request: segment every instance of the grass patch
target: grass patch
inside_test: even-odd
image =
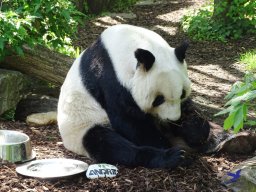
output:
[[[240,55],[240,62],[245,64],[247,69],[247,70],[251,71],[256,72],[256,49],[252,49],[254,50],[251,50],[247,52]]]

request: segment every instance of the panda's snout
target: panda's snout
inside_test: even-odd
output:
[[[176,121],[180,119],[181,115],[179,114],[180,115],[172,116],[173,117],[166,119],[169,121]]]
[[[179,108],[177,109],[178,108],[175,109],[170,112],[168,112],[170,113],[166,115],[168,115],[167,118],[168,121],[175,121],[179,120],[181,116],[181,112]]]
[[[171,103],[165,102],[165,103],[157,108],[155,115],[156,116],[163,121],[176,121],[180,119],[181,115],[181,108],[180,103]]]

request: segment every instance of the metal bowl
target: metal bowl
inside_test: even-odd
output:
[[[5,162],[20,163],[28,161],[34,158],[34,155],[32,150],[31,143],[29,136],[23,133],[16,131],[4,130],[0,130],[0,162]]]

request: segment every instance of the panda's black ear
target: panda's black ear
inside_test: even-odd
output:
[[[150,69],[155,61],[155,57],[154,56],[150,51],[142,49],[141,50],[140,48],[135,51],[135,56],[138,62],[137,67],[137,68],[141,66],[147,71],[150,70]]]
[[[189,43],[186,41],[185,40],[182,44],[177,47],[176,47],[174,51],[176,56],[179,61],[183,63],[183,62],[185,58],[186,51],[189,46]]]

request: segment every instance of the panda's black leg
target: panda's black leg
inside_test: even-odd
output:
[[[114,131],[106,127],[102,126],[95,126],[89,130],[86,134],[83,139],[83,144],[86,149],[89,153],[91,157],[95,159],[98,162],[115,164],[119,164],[133,167],[134,166],[142,166],[150,168],[174,168],[183,163],[183,155],[184,151],[176,148],[166,149],[158,149],[153,147],[143,146],[137,146],[132,143],[118,134]]]

